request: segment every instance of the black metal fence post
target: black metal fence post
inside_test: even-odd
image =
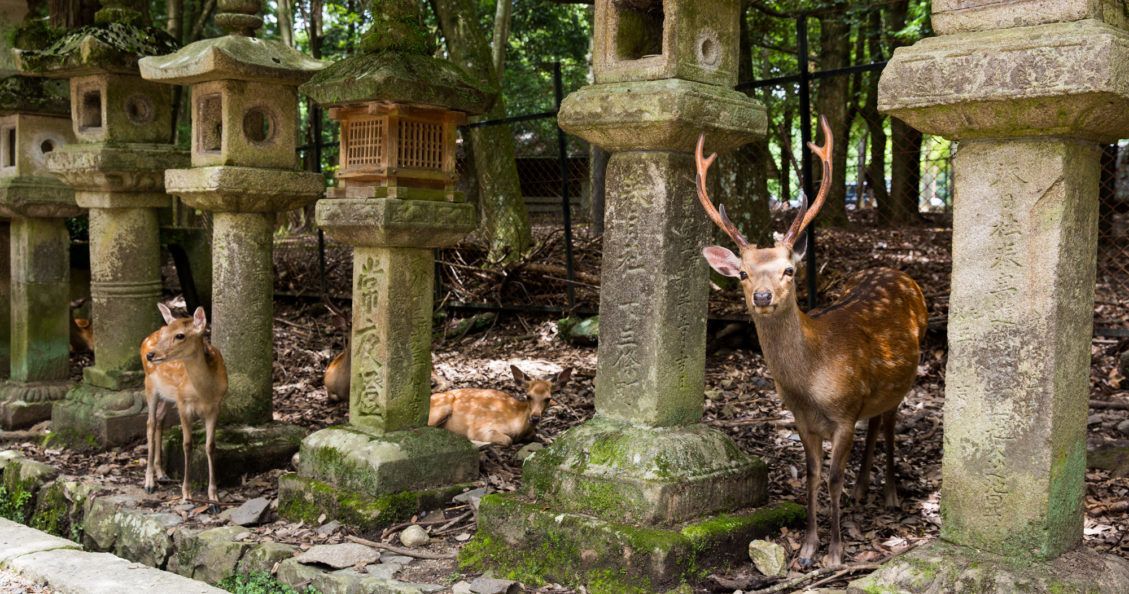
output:
[[[811,154],[807,147],[812,140],[812,122],[810,88],[811,79],[809,65],[807,16],[802,15],[797,18],[797,58],[799,70],[799,91],[801,134],[801,167],[802,183],[804,207],[809,197],[813,196],[813,175]],[[806,251],[807,273],[808,303],[809,310],[817,306],[817,261],[815,251],[815,240],[816,230],[814,224],[806,230],[807,244]]]
[[[567,150],[567,136],[558,124],[557,128],[558,159],[561,178],[562,212],[563,219],[566,259],[566,275],[567,281],[566,292],[569,310],[575,309],[573,244],[570,200],[568,179],[569,169]],[[564,97],[561,61],[556,61],[553,66],[553,78],[556,110],[558,114]]]

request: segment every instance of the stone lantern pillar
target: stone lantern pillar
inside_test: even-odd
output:
[[[171,88],[139,78],[137,62],[141,55],[170,53],[176,45],[168,35],[145,24],[143,0],[104,0],[94,25],[71,30],[44,50],[16,50],[16,64],[22,72],[43,77],[69,79],[73,128],[77,142],[52,151],[46,158],[47,169],[74,190],[77,205],[90,211],[91,305],[95,353],[94,365],[84,369],[83,383],[67,394],[66,400],[55,404],[52,414],[53,430],[59,438],[75,446],[106,447],[123,444],[144,435],[145,420],[139,343],[161,324],[155,305],[161,292],[157,210],[171,205],[164,188],[164,170],[188,164],[188,155],[171,147]]]
[[[925,132],[961,141],[954,164],[953,266],[949,322],[949,357],[946,376],[941,541],[899,557],[853,587],[906,591],[1129,592],[1129,562],[1081,549],[1084,514],[1086,445],[1101,144],[1129,136],[1129,36],[1125,12],[1104,1],[934,0],[933,24],[938,36],[896,51],[880,82],[880,109]]]
[[[566,432],[524,463],[522,496],[488,496],[481,501],[478,535],[464,552],[464,561],[516,572],[537,571],[544,579],[582,583],[615,575],[633,590],[661,591],[694,567],[744,555],[749,538],[778,529],[780,521],[803,516],[796,508],[774,508],[767,516],[750,509],[766,500],[766,465],[740,451],[726,435],[702,424],[708,282],[708,269],[700,254],[712,231],[695,194],[693,150],[700,132],[706,135],[708,151],[728,151],[766,133],[765,109],[732,87],[737,83],[740,3],[729,0],[661,0],[628,2],[596,0],[593,64],[595,83],[570,95],[561,106],[559,126],[612,153],[608,165],[595,418]],[[555,550],[549,559],[536,551]]]
[[[9,429],[26,426],[50,418],[53,404],[63,398],[72,385],[69,381],[69,264],[70,238],[64,219],[80,214],[71,189],[47,173],[45,162],[48,154],[60,149],[73,140],[66,84],[39,78],[12,76],[0,81],[0,214],[11,219],[11,297],[10,380],[0,383],[0,428]]]
[[[301,87],[303,91],[329,110],[330,116],[342,122],[339,183],[317,206],[317,221],[330,237],[354,247],[349,425],[317,431],[302,441],[299,472],[281,478],[279,512],[289,518],[315,520],[322,512],[367,529],[392,523],[421,508],[441,504],[478,474],[478,452],[466,438],[427,425],[430,389],[434,248],[451,245],[476,227],[475,208],[454,191],[454,128],[466,114],[485,113],[495,96],[454,64],[433,57],[428,35],[421,25],[416,0],[383,0],[372,7],[376,21],[362,41],[362,52],[326,68]]]
[[[265,469],[287,464],[305,433],[300,427],[272,423],[273,310],[273,236],[275,213],[298,208],[317,200],[325,188],[322,174],[297,170],[298,86],[325,65],[281,43],[254,38],[254,33],[262,24],[257,0],[221,3],[214,22],[228,35],[196,42],[171,55],[147,57],[140,61],[142,78],[161,83],[191,86],[192,132],[190,169],[169,169],[165,174],[165,188],[188,206],[213,213],[212,260],[212,341],[225,356],[230,386],[221,409],[221,429],[217,434],[217,475],[224,483],[236,482],[251,469]],[[180,435],[166,442],[171,471],[179,471]],[[202,449],[194,462],[206,473],[206,460]]]

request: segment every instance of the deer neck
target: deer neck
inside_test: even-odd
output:
[[[185,369],[191,382],[199,388],[209,389],[213,386],[215,379],[215,373],[207,355],[208,343],[202,343],[195,353],[184,360]]]
[[[794,390],[805,384],[810,375],[810,371],[814,366],[816,354],[810,338],[813,332],[811,318],[799,309],[793,296],[790,300],[781,305],[782,309],[771,316],[753,317],[762,353],[775,381],[785,387]]]

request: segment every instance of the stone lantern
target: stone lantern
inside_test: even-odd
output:
[[[480,503],[475,562],[504,571],[521,571],[534,555],[541,578],[581,584],[612,576],[624,590],[663,591],[703,565],[746,556],[749,540],[778,531],[781,524],[804,516],[794,503],[757,510],[766,500],[766,465],[742,452],[728,436],[699,422],[703,413],[708,271],[700,252],[712,234],[705,213],[695,198],[693,149],[700,133],[705,133],[708,152],[731,150],[766,133],[765,109],[732,87],[737,83],[740,3],[732,0],[595,0],[594,83],[566,97],[558,117],[560,127],[611,152],[607,168],[606,221],[603,250],[599,350],[594,419],[569,430],[524,463],[522,494],[488,496]]]
[[[421,25],[416,0],[383,0],[373,7],[375,22],[362,41],[362,52],[324,69],[301,88],[341,122],[342,138],[340,185],[317,204],[317,223],[332,238],[354,246],[349,425],[315,432],[302,441],[299,472],[281,478],[279,512],[287,517],[314,520],[322,513],[368,528],[390,524],[419,508],[441,504],[478,475],[478,453],[466,438],[427,425],[430,388],[434,248],[451,245],[476,227],[475,209],[453,190],[455,125],[467,114],[484,113],[495,96],[454,64],[432,57],[429,36]]]
[[[217,469],[222,482],[236,481],[251,468],[269,468],[287,464],[305,432],[300,427],[272,424],[273,306],[272,241],[275,213],[301,207],[318,199],[325,188],[322,174],[297,170],[298,86],[325,65],[279,42],[257,39],[252,35],[262,24],[259,1],[221,2],[214,22],[228,35],[196,42],[170,55],[147,57],[140,61],[141,74],[147,81],[190,85],[192,114],[191,169],[170,169],[165,173],[166,190],[191,207],[213,213],[213,249],[212,340],[224,356],[229,376],[229,388],[221,410],[221,431],[217,433]],[[169,452],[170,470],[179,471],[176,452]],[[179,435],[165,445],[180,452]],[[204,453],[200,450],[198,462],[206,472]]]
[[[11,298],[10,379],[0,384],[0,427],[7,429],[25,426],[50,418],[53,403],[63,398],[71,385],[69,381],[69,256],[70,238],[64,219],[80,214],[71,189],[46,172],[46,156],[73,141],[66,86],[58,81],[17,76],[0,80],[0,214],[11,219]]]
[[[141,55],[169,53],[176,45],[166,33],[145,25],[143,0],[104,0],[94,25],[69,31],[44,50],[16,50],[14,59],[21,72],[43,77],[69,79],[72,127],[77,142],[53,150],[46,157],[47,169],[74,190],[76,205],[90,210],[91,306],[95,356],[94,364],[84,370],[82,384],[69,392],[65,400],[55,404],[52,414],[53,430],[59,438],[75,446],[106,447],[123,444],[144,435],[146,420],[138,344],[161,323],[155,306],[161,291],[158,209],[169,207],[171,200],[164,190],[164,170],[187,165],[188,155],[171,147],[171,88],[139,78],[137,62]]]

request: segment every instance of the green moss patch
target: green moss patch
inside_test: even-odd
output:
[[[405,491],[378,497],[373,497],[313,479],[305,478],[292,473],[281,476],[279,480],[279,515],[292,521],[303,521],[315,525],[322,514],[365,532],[375,531],[407,519],[418,512],[443,506],[455,495],[463,491],[469,485],[461,485],[416,491]]]

